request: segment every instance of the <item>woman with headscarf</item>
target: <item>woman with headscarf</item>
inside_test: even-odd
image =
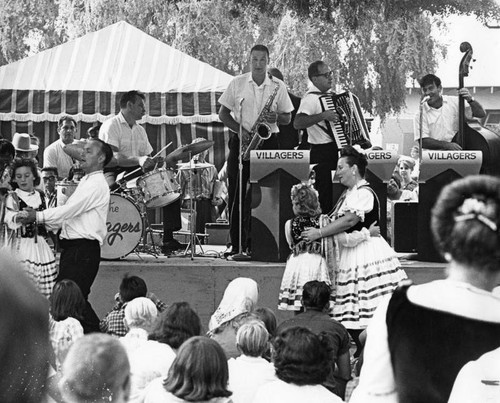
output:
[[[500,223],[500,179],[484,175],[467,177],[452,183],[444,188],[432,211],[431,228],[438,249],[448,262],[447,278],[420,285],[411,286],[407,285],[397,289],[389,300],[381,304],[367,330],[367,339],[359,384],[351,399],[351,403],[366,402],[425,402],[429,403],[448,402],[454,381],[461,368],[468,362],[500,346],[500,297],[491,292],[500,281],[500,236],[498,231]]]
[[[332,296],[334,300],[332,316],[346,327],[356,343],[358,350],[354,355],[358,356],[361,349],[359,335],[366,327],[380,301],[387,295],[392,293],[402,279],[406,279],[406,274],[401,268],[396,254],[382,237],[372,237],[352,248],[337,248],[335,254],[339,255],[338,259],[329,259],[330,264],[335,265],[335,283],[332,279]],[[341,184],[347,188],[339,199],[331,215],[333,221],[319,229],[314,228],[306,230],[302,234],[303,238],[308,242],[345,232],[359,231],[379,221],[380,204],[376,195],[364,178],[367,165],[367,159],[365,155],[349,145],[341,149],[337,170],[337,175]]]
[[[236,333],[239,327],[251,313],[257,304],[258,298],[258,287],[256,282],[249,278],[240,277],[233,280],[229,283],[225,291],[221,302],[209,321],[209,330],[208,335],[219,343],[225,352],[228,359],[237,357],[241,354],[237,348],[236,343]]]

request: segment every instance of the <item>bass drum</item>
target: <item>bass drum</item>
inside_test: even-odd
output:
[[[117,194],[110,195],[110,201],[107,219],[107,234],[104,240],[101,250],[101,258],[107,260],[117,259],[122,258],[134,251],[141,239],[143,231],[143,220],[138,207],[131,198]]]

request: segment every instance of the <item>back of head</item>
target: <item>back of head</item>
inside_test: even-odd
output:
[[[127,302],[132,300],[138,297],[145,297],[147,294],[147,287],[145,281],[141,278],[137,276],[133,276],[125,275],[120,285],[120,295],[123,302]]]
[[[331,291],[330,287],[324,282],[313,280],[315,281],[310,281],[304,284],[302,298],[303,305],[307,308],[318,309],[316,310],[322,311],[329,306]]]
[[[78,339],[71,347],[63,364],[60,385],[62,395],[66,402],[76,403],[91,402],[126,402],[128,398],[129,387],[130,367],[126,352],[119,340],[109,335],[93,333]]]
[[[217,309],[210,319],[209,328],[211,331],[241,314],[247,312],[251,312],[254,308],[258,301],[258,284],[252,279],[243,277],[239,277],[231,281],[226,288],[222,299]]]
[[[237,345],[242,354],[252,357],[260,357],[267,351],[269,342],[269,334],[263,322],[256,320],[254,320],[244,324],[237,330],[236,339]]]
[[[500,222],[500,178],[484,175],[477,175],[464,178],[447,185],[442,191],[432,211],[431,228],[438,248],[443,256],[448,253],[453,260],[463,265],[490,272],[498,272],[500,268],[500,239],[498,229]]]
[[[148,338],[167,344],[174,349],[179,348],[185,341],[194,336],[199,336],[201,333],[201,322],[198,315],[190,306],[187,302],[178,302],[173,304],[165,311],[161,314],[155,327]]]
[[[43,394],[48,371],[48,354],[50,350],[48,318],[48,304],[25,275],[24,271],[5,249],[0,249],[0,315],[2,322],[0,329],[0,350],[1,354],[0,367],[0,391],[2,403],[37,403],[43,401]]]
[[[283,81],[284,79],[283,75],[279,69],[275,67],[273,67],[268,69],[269,74],[274,77],[279,79],[279,80]]]
[[[217,342],[206,337],[198,336],[190,339],[183,344],[179,350],[175,359],[170,368],[168,376],[164,383],[165,389],[179,398],[188,401],[203,401],[218,397],[226,397],[232,394],[227,388],[228,380],[228,369],[227,360],[223,350]]]
[[[291,190],[291,197],[292,203],[296,203],[294,209],[296,213],[302,216],[310,217],[314,217],[321,214],[321,208],[319,202],[319,195],[316,189],[311,184],[306,182],[302,182],[293,186]]]
[[[11,159],[13,159],[15,155],[15,149],[11,142],[5,139],[0,139],[0,156],[6,156],[10,158]]]
[[[83,319],[83,315],[85,308],[85,300],[79,286],[73,281],[68,279],[64,279],[55,284],[53,291],[50,297],[51,313],[54,320],[59,321],[64,320],[69,317],[72,317],[79,320]]]
[[[269,308],[265,307],[259,307],[254,312],[258,317],[264,324],[270,336],[270,337],[274,337],[276,333],[277,325],[277,321],[276,316],[273,310]]]
[[[273,351],[272,358],[275,368],[277,377],[285,382],[300,385],[313,385],[320,384],[324,382],[330,370],[330,344],[327,335],[316,335],[307,328],[299,327],[292,327],[281,332],[273,341]]]
[[[124,321],[129,328],[141,328],[145,330],[150,331],[156,320],[158,315],[158,311],[156,306],[149,298],[143,297],[137,297],[127,304],[124,310]]]

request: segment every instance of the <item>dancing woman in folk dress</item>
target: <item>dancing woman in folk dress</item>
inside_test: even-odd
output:
[[[8,244],[10,244],[23,265],[28,275],[43,295],[49,297],[53,289],[58,272],[53,252],[45,240],[46,231],[45,226],[34,223],[23,225],[24,214],[23,209],[30,208],[41,211],[46,208],[44,194],[34,188],[41,182],[35,163],[31,160],[15,160],[12,169],[12,186],[15,190],[9,194],[6,201],[5,221],[10,231]]]
[[[347,328],[360,350],[359,335],[362,330],[366,328],[378,305],[385,296],[391,294],[401,281],[407,278],[394,251],[382,237],[371,237],[355,246],[347,248],[340,245],[336,254],[339,259],[334,259],[338,265],[335,269],[334,305],[331,313],[334,319],[340,322]],[[375,194],[364,177],[367,165],[366,156],[350,146],[346,146],[341,150],[337,170],[337,174],[341,184],[347,188],[341,196],[331,215],[332,222],[322,228],[305,230],[302,234],[303,238],[310,242],[346,231],[348,233],[366,228],[379,221],[379,202]]]

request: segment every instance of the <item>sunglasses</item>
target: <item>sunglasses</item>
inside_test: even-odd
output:
[[[323,77],[328,78],[332,76],[333,75],[333,71],[330,71],[328,72],[314,75],[318,77],[319,76],[325,76]]]

